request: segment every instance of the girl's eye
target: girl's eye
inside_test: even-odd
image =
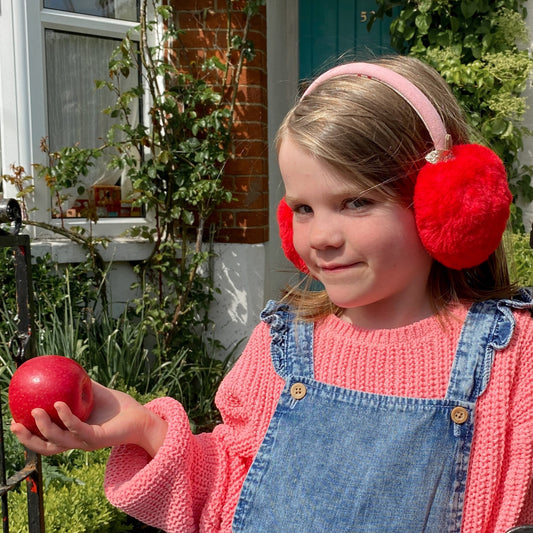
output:
[[[359,209],[370,206],[374,203],[371,199],[365,198],[355,198],[353,199],[347,200],[344,204],[346,209]]]
[[[312,213],[312,208],[308,205],[307,205],[301,204],[303,205],[298,205],[293,208],[293,212],[297,214],[307,214]]]

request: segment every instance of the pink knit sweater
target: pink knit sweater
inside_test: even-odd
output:
[[[232,520],[244,479],[265,433],[284,383],[271,366],[269,327],[261,323],[254,331],[246,348],[218,391],[217,404],[225,421],[211,433],[192,436],[187,416],[179,403],[169,398],[157,399],[147,406],[169,422],[167,439],[153,460],[141,449],[130,444],[112,449],[106,473],[105,490],[111,503],[142,521],[170,532],[230,532]],[[514,337],[506,350],[497,352],[489,385],[477,404],[474,438],[467,483],[462,532],[467,533],[502,533],[514,525],[533,522],[533,325],[529,312],[518,311]],[[454,317],[443,325],[435,316],[399,329],[370,331],[357,329],[332,315],[316,324],[314,336],[315,379],[339,386],[380,394],[435,398],[444,398],[451,367],[466,309],[459,305],[453,312]]]

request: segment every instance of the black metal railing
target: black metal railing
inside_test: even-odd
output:
[[[17,333],[10,343],[13,358],[17,367],[26,360],[36,355],[34,338],[32,334],[35,330],[33,322],[33,297],[31,271],[31,263],[30,240],[29,236],[18,234],[22,223],[21,210],[17,201],[13,199],[0,200],[0,224],[7,225],[6,229],[0,227],[0,247],[13,249],[15,275],[17,312],[18,320]],[[41,465],[41,459],[39,455],[29,450],[25,450],[25,463],[24,467],[6,480],[5,451],[4,446],[3,409],[0,403],[0,491],[3,529],[3,533],[9,533],[8,492],[25,481],[27,490],[28,528],[29,533],[44,533],[43,489]]]

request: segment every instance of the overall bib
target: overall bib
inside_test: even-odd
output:
[[[316,532],[399,533],[459,533],[473,431],[475,402],[489,381],[495,350],[506,348],[511,338],[515,323],[511,308],[531,307],[529,294],[524,293],[524,301],[494,300],[474,304],[469,311],[461,332],[445,399],[431,399],[388,396],[351,390],[315,381],[313,366],[313,325],[296,320],[287,306],[270,301],[260,317],[271,327],[271,355],[275,370],[286,382],[267,432],[244,483],[233,521],[233,532],[238,533],[312,533]]]

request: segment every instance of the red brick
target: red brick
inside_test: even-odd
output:
[[[238,227],[246,227],[246,228],[262,226],[268,224],[268,210],[264,210],[236,211],[236,222]]]
[[[249,210],[254,209],[264,209],[268,208],[268,194],[258,191],[254,191],[256,192],[244,193],[233,192],[232,201],[220,204],[217,209],[220,212],[233,209],[245,209]]]
[[[258,243],[268,241],[268,155],[266,46],[266,9],[263,5],[258,15],[253,18],[247,38],[253,41],[256,55],[252,62],[245,61],[241,76],[234,115],[234,131],[235,157],[228,162],[224,170],[223,185],[233,193],[235,200],[217,208],[211,219],[219,224],[216,240],[222,242]],[[195,69],[209,56],[215,55],[225,62],[227,42],[227,10],[230,0],[171,0],[178,17],[180,28],[187,30],[181,37],[181,42],[168,55],[177,54],[179,64],[196,75]],[[232,11],[231,16],[232,34],[241,35],[246,19],[243,11]],[[218,90],[222,90],[223,81],[218,71],[212,71],[205,79]],[[238,55],[234,50],[230,59],[235,67]],[[232,98],[230,89],[225,97]],[[234,2],[233,7],[243,7]]]
[[[182,30],[196,30],[202,28],[202,24],[200,16],[190,11],[179,10],[177,13],[178,17],[178,27]]]
[[[250,210],[252,209],[257,210],[268,209],[268,193],[257,191],[251,191],[250,193],[244,194],[235,193],[234,195],[238,203],[238,206]]]
[[[208,13],[205,19],[204,25],[206,28],[215,30],[217,29],[221,29],[225,30],[227,27],[227,16],[226,12],[217,11],[213,11]]]
[[[266,106],[261,103],[253,103],[249,102],[245,103],[237,101],[235,109],[235,116],[241,120],[256,121],[267,121],[267,110]]]
[[[219,209],[214,215],[218,220],[222,227],[236,227],[235,216],[234,211]]]
[[[251,28],[248,34],[248,39],[253,42],[255,50],[257,50],[257,52],[262,54],[262,51],[266,50],[266,36],[265,32],[259,29],[255,29]]]
[[[234,9],[243,10],[246,5],[247,1],[245,0],[233,0],[232,3]],[[224,0],[218,0],[218,4],[217,5],[219,6],[224,3]]]
[[[226,242],[237,243],[256,244],[266,242],[269,240],[269,230],[266,226],[262,228],[222,228],[217,232],[216,239],[217,242]]]
[[[190,65],[202,63],[207,56],[206,49],[187,49],[183,48],[179,50],[180,63],[184,67],[189,69]]]
[[[215,11],[210,13],[209,13],[205,20],[205,27],[211,29],[227,29],[228,22],[227,11]],[[231,15],[231,28],[236,33],[242,33],[246,24],[246,16],[241,12],[233,12]]]
[[[236,140],[244,140],[265,139],[266,137],[267,129],[266,124],[258,122],[247,122],[249,123],[240,122],[234,129],[235,135]]]
[[[215,40],[215,33],[211,31],[199,30],[185,30],[180,36],[180,41],[183,46],[187,48],[208,48],[212,47]]]
[[[265,69],[258,67],[251,67],[247,66],[249,67],[243,69],[240,79],[240,83],[243,85],[247,85],[266,86],[267,75],[266,74]]]
[[[245,140],[240,140],[235,143],[235,147],[234,152],[237,157],[267,157],[268,153],[268,145],[266,141],[261,141],[253,140],[249,141]]]
[[[243,29],[245,28],[247,18],[245,14],[242,10],[232,10],[231,15],[231,27],[236,30]]]
[[[250,158],[238,157],[228,161],[225,168],[225,173],[228,175],[235,175],[234,183],[241,176],[250,176],[267,175],[268,171],[268,162],[266,158]]]
[[[258,67],[266,68],[266,54],[260,49],[259,49],[256,44],[254,52],[254,57],[252,61],[245,61],[245,65],[247,66]]]
[[[240,192],[246,193],[250,191],[257,191],[268,192],[268,177],[259,177],[249,176],[247,177],[236,177],[234,181],[235,183],[235,191]]]
[[[172,0],[171,3],[175,11],[186,11],[190,10],[192,11],[204,9],[214,9],[215,0]]]
[[[222,177],[222,186],[226,189],[232,191],[236,190],[235,189],[235,177],[229,173],[227,172],[227,168],[226,166],[224,174]]]
[[[245,86],[247,85],[239,87],[238,97],[240,101],[251,102],[263,102],[266,98],[266,88],[255,86]]]

